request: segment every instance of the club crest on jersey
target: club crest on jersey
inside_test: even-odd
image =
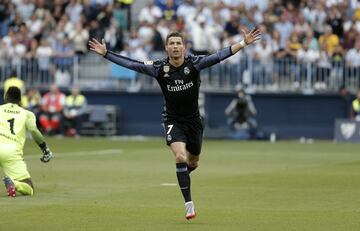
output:
[[[167,141],[171,141],[172,140],[172,136],[169,134],[167,137]]]
[[[165,72],[164,77],[169,77],[168,71],[169,73],[170,69],[170,66],[166,65],[164,66],[163,67],[163,71]]]
[[[187,67],[185,67],[184,70],[184,74],[186,75],[190,74],[190,69]]]

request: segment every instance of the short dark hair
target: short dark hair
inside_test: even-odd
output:
[[[171,32],[167,35],[166,40],[166,44],[165,42],[166,46],[168,44],[168,40],[172,37],[180,37],[183,43],[184,43],[184,39],[183,35],[179,32],[177,31],[173,31],[175,32]]]
[[[8,103],[12,103],[20,105],[21,101],[21,91],[18,87],[12,86],[7,91],[5,97],[5,102]]]

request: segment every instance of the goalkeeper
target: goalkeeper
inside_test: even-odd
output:
[[[5,95],[5,104],[0,106],[0,168],[4,171],[5,175],[3,179],[9,197],[15,197],[17,193],[24,195],[34,195],[34,190],[32,181],[25,162],[23,158],[23,149],[26,139],[26,128],[30,131],[32,137],[42,150],[43,154],[40,160],[45,163],[50,161],[52,154],[44,141],[44,138],[40,131],[37,129],[35,115],[31,112],[20,107],[21,97],[21,92],[19,88],[15,87],[10,87]]]

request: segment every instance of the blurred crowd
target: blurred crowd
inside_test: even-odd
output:
[[[37,125],[42,132],[47,135],[56,135],[79,136],[81,132],[83,121],[87,119],[88,113],[88,105],[86,97],[80,92],[80,88],[74,85],[67,96],[59,89],[57,85],[53,84],[49,87],[49,91],[45,92],[42,96],[37,88],[31,87],[29,89],[25,89],[24,81],[16,76],[9,76],[4,83],[4,95],[10,87],[14,86],[20,88],[22,93],[21,106],[26,109],[33,112],[37,119]]]
[[[304,63],[317,63],[317,71],[322,71],[326,76],[334,62],[345,62],[347,66],[358,70],[360,66],[360,0],[251,0],[148,0],[142,9],[133,9],[131,0],[56,0],[52,1],[38,0],[4,0],[0,3],[0,69],[10,65],[9,70],[21,60],[36,60],[41,78],[49,78],[57,69],[64,73],[72,67],[74,55],[82,56],[88,52],[87,41],[91,38],[104,38],[109,49],[117,51],[132,58],[140,60],[155,59],[164,56],[164,40],[169,31],[181,31],[185,35],[187,47],[195,54],[208,54],[242,40],[242,32],[258,26],[263,34],[261,41],[226,61],[233,64],[239,63],[239,56],[250,55],[255,59],[264,72],[272,72],[267,63],[273,58],[294,60]],[[138,12],[136,22],[129,20],[131,12]],[[8,58],[12,62],[1,63]]]

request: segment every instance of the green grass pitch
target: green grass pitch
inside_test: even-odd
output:
[[[47,139],[56,157],[48,164],[44,164],[39,161],[40,151],[31,140],[26,143],[25,157],[36,188],[36,195],[32,197],[7,198],[3,186],[0,190],[0,230],[29,231],[111,231],[115,230],[194,231],[322,231],[360,231],[360,144],[335,144],[331,142],[317,141],[313,144],[303,144],[293,141],[272,143],[258,142],[204,141],[199,169],[192,173],[192,192],[198,215],[197,219],[190,221],[185,221],[183,199],[176,183],[174,158],[162,139],[155,139],[136,141],[94,138],[83,138],[79,139]]]

